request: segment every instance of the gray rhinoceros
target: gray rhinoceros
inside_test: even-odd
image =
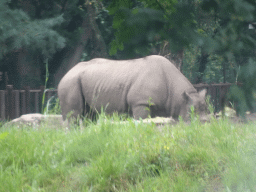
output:
[[[93,112],[100,112],[103,106],[107,114],[115,112],[122,113],[128,113],[136,119],[143,118],[147,118],[150,114],[152,118],[156,116],[169,117],[176,119],[180,116],[187,120],[189,116],[188,112],[192,104],[200,116],[205,118],[207,107],[205,101],[206,90],[203,90],[198,93],[186,77],[168,60],[162,56],[153,55],[142,58],[130,60],[112,60],[99,58],[91,60],[87,62],[80,62],[69,71],[61,80],[58,86],[58,94],[64,120],[67,118],[67,114],[73,110],[72,117],[82,116],[88,114],[89,110]],[[149,108],[149,101],[152,104]]]

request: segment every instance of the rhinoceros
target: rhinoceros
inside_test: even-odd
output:
[[[161,56],[156,55],[152,55],[143,58],[128,60],[113,60],[98,58],[85,62],[81,62],[76,65],[70,70],[66,74],[61,80],[58,86],[58,95],[64,121],[67,117],[67,114],[72,111],[71,117],[77,117],[87,115],[89,111],[96,112],[101,112],[101,107],[104,107],[106,113],[111,113],[115,112],[122,113],[128,113],[135,119],[151,117],[171,117],[176,120],[180,116],[186,120],[189,118],[189,111],[192,104],[201,117],[205,117],[207,108],[205,101],[206,89],[198,92],[184,75],[167,59]]]

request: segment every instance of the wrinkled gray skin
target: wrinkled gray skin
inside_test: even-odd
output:
[[[58,94],[64,120],[69,112],[73,111],[72,117],[79,117],[87,114],[91,110],[94,112],[101,112],[102,105],[108,114],[113,112],[124,113],[128,113],[136,119],[143,118],[147,118],[149,114],[153,117],[157,116],[166,117],[172,117],[177,120],[180,115],[183,119],[188,120],[190,107],[192,104],[203,120],[206,116],[206,109],[205,98],[206,90],[203,90],[198,93],[194,87],[182,73],[168,60],[162,56],[152,55],[144,58],[129,60],[120,60],[94,59],[87,62],[80,62],[75,66],[63,77],[58,86]],[[150,113],[146,108],[149,102],[149,98],[152,98],[151,103],[155,104],[150,107]]]

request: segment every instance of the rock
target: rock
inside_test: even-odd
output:
[[[152,122],[156,124],[157,125],[173,124],[177,123],[176,122],[173,118],[169,117],[171,118],[158,117],[154,117],[156,118],[147,118],[142,120],[143,123],[152,123]]]
[[[224,116],[228,117],[232,117],[230,118],[235,117],[236,117],[236,111],[234,109],[227,107],[225,107],[225,111]],[[222,111],[221,111],[215,115],[217,116],[215,117],[221,117],[222,115]]]
[[[61,127],[67,127],[67,122],[64,122],[62,116],[63,115],[45,115],[38,113],[30,113],[32,114],[27,114],[23,115],[18,118],[14,119],[11,121],[5,124],[5,126],[13,125],[17,125],[19,127],[24,125],[27,126],[32,126],[35,128],[39,127],[42,123],[48,123],[46,124],[54,128]]]

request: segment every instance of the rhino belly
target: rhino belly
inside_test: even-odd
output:
[[[120,97],[119,98],[116,94],[115,96],[111,95],[107,94],[109,95],[102,94],[104,95],[98,96],[100,97],[96,97],[89,103],[88,103],[92,110],[93,109],[95,111],[101,112],[101,107],[107,113],[114,113],[112,112],[124,113],[128,112],[128,109],[127,102]]]
[[[122,88],[116,84],[116,86],[115,87],[112,83],[112,86],[104,86],[106,87],[101,86],[97,86],[95,85],[94,87],[86,86],[83,87],[83,93],[84,99],[85,101],[94,112],[101,112],[101,107],[107,113],[111,113],[115,112],[122,113],[127,113],[128,111],[128,106],[126,98],[127,96],[127,91],[126,91]]]

